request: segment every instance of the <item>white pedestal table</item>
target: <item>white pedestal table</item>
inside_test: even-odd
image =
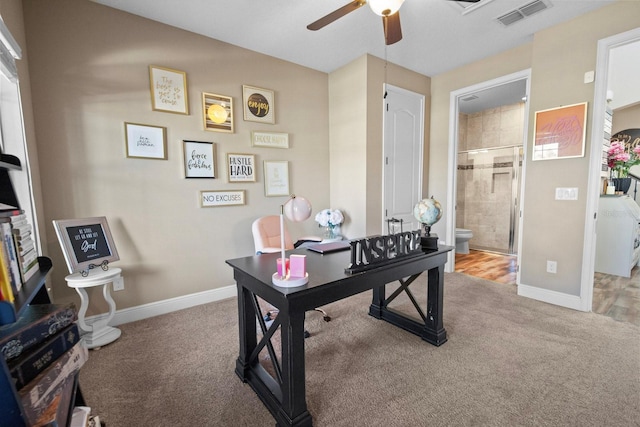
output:
[[[96,269],[90,270],[88,275],[84,277],[79,273],[68,275],[65,279],[69,287],[75,288],[81,299],[81,305],[78,315],[78,325],[82,335],[82,339],[89,349],[103,346],[112,342],[119,338],[121,334],[120,329],[107,325],[114,318],[116,306],[114,301],[111,296],[109,284],[121,278],[121,268],[109,268],[108,270]],[[97,320],[91,324],[87,324],[85,317],[89,302],[89,298],[86,289],[95,286],[103,286],[103,296],[109,307],[108,317]]]

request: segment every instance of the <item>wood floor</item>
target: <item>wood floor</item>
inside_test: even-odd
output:
[[[516,284],[516,256],[512,256],[483,251],[471,250],[469,254],[460,254],[456,253],[456,258],[455,271],[504,284]]]
[[[595,273],[594,279],[593,312],[611,317],[616,320],[631,323],[640,326],[640,267],[636,266],[632,271],[631,277],[627,278],[599,273]],[[470,254],[456,254],[456,272],[458,272],[504,284],[516,285],[516,257],[489,252],[470,250]]]

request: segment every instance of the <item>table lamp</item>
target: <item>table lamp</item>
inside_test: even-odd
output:
[[[291,276],[288,261],[285,254],[284,223],[285,214],[290,221],[297,222],[302,222],[310,217],[312,210],[312,206],[304,197],[292,195],[281,207],[280,220],[280,231],[281,257],[277,262],[277,271],[272,276],[272,283],[277,286],[284,287],[294,287],[303,285],[308,283],[308,275],[305,270],[304,276],[300,277]]]

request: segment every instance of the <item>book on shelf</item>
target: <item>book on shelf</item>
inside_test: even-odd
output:
[[[0,218],[0,220],[7,220],[5,221],[0,221],[1,222],[7,222],[12,228],[17,227],[24,227],[29,225],[28,221],[26,217],[26,215],[22,214],[23,215],[14,216],[7,218]],[[16,220],[15,218],[21,218]]]
[[[7,361],[16,358],[26,351],[73,323],[77,318],[77,314],[74,302],[66,304],[36,304],[28,305],[24,310],[23,314],[14,322],[6,325],[0,326],[0,353]]]
[[[24,240],[20,240],[13,237],[14,243],[17,253],[20,258],[24,258],[26,254],[30,252],[35,250],[35,245],[32,239]]]
[[[2,256],[0,260],[0,268],[6,271],[0,271],[0,298],[13,303],[15,294],[21,290],[23,284],[39,269],[33,265],[37,263],[37,253],[34,242],[31,236],[32,230],[26,215],[21,211],[13,211],[15,214],[8,216],[0,216],[0,251]],[[7,287],[7,283],[5,282],[8,277],[11,288],[11,292]]]
[[[21,233],[13,233],[14,235],[14,239],[19,241],[23,241],[31,240],[31,231],[27,232]]]
[[[24,265],[26,265],[30,264],[33,260],[37,258],[37,254],[34,248],[31,248],[31,249],[18,256],[18,261]]]
[[[14,289],[15,287],[13,283],[11,278],[9,257],[5,248],[4,249],[4,244],[0,244],[0,291],[2,294],[3,301],[7,301],[11,303],[15,302],[15,293]]]
[[[80,335],[78,327],[76,323],[72,323],[63,330],[44,341],[39,345],[28,351],[23,353],[20,357],[8,361],[7,364],[17,390],[21,389],[41,372],[53,363],[67,351],[71,349],[80,339]]]
[[[9,208],[2,208],[2,203],[0,203],[0,218],[6,217],[10,217],[18,215],[25,214],[25,211],[21,209]]]
[[[11,227],[12,233],[21,236],[26,236],[31,234],[31,225],[28,223],[26,223],[21,225],[17,225],[11,224]]]
[[[39,271],[39,265],[37,255],[30,262],[26,263],[20,263],[20,269],[21,279],[23,283],[26,283],[35,273]]]
[[[19,292],[22,286],[22,282],[20,275],[18,256],[14,243],[13,235],[11,231],[12,227],[10,223],[0,223],[0,230],[2,230],[3,247],[7,254],[9,271],[10,277],[14,291]]]
[[[76,374],[88,358],[88,351],[82,343],[78,343],[24,388],[18,392],[27,426],[67,427],[72,411],[72,401],[77,383]]]

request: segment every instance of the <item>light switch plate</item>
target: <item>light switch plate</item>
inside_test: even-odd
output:
[[[586,84],[591,83],[595,82],[594,81],[595,74],[594,71],[589,71],[584,73],[584,83]]]
[[[555,200],[578,200],[578,188],[572,187],[573,188],[559,187],[555,189]]]

